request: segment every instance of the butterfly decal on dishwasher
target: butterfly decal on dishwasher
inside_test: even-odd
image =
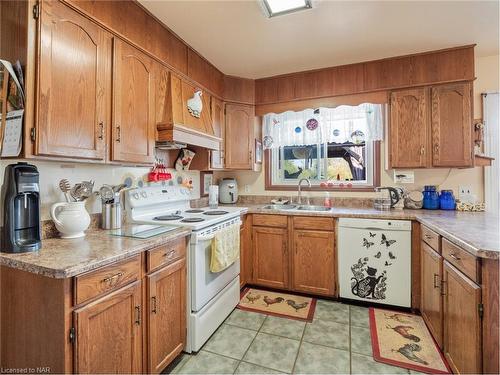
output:
[[[376,233],[369,232],[370,239],[371,238],[372,238],[376,236]]]
[[[363,238],[363,244],[362,246],[367,248],[368,249],[375,244],[373,243],[375,242],[371,242],[365,238]]]
[[[386,236],[384,235],[386,234],[382,234],[381,246],[382,245],[386,244],[386,247],[389,247],[395,243],[396,243],[396,240],[388,240]]]

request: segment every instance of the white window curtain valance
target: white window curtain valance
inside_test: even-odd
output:
[[[263,116],[263,144],[265,149],[287,146],[311,145],[325,143],[342,143],[351,142],[357,144],[367,141],[382,140],[384,127],[383,120],[383,105],[366,103],[356,106],[342,106],[331,108],[308,109],[298,112],[289,111],[279,114],[271,113]]]

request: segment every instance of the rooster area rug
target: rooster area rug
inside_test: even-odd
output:
[[[277,292],[273,292],[250,288],[243,289],[240,301],[237,307],[242,310],[253,311],[275,316],[311,322],[313,318],[316,304],[316,299],[312,298]]]
[[[375,308],[369,308],[371,337],[373,350],[373,356],[376,361],[426,373],[437,374],[447,374],[451,373],[447,363],[438,347],[427,328],[422,317],[417,315],[386,310]]]

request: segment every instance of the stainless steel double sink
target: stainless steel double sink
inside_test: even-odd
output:
[[[284,204],[270,204],[272,205],[267,205],[263,207],[263,209],[268,210],[288,210],[309,211],[315,211],[326,212],[331,211],[331,208],[326,207],[322,206],[310,205],[304,205]]]

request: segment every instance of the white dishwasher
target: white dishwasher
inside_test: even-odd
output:
[[[338,258],[340,297],[348,299],[405,307],[411,307],[411,221],[396,220],[362,219],[340,218],[338,228]]]

